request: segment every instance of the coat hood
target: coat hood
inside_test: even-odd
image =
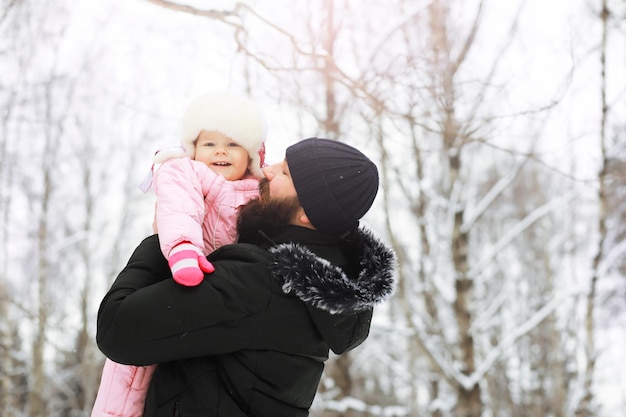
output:
[[[394,285],[394,272],[396,265],[395,253],[367,230],[361,227],[352,237],[356,253],[359,253],[359,271],[357,279],[348,277],[341,268],[318,256],[305,247],[296,243],[284,243],[268,248],[274,259],[270,267],[272,273],[282,284],[283,293],[294,295],[308,305],[332,314],[347,313],[357,313],[371,308],[385,299],[393,293]]]

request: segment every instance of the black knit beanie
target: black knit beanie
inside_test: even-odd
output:
[[[313,226],[318,230],[332,236],[343,236],[358,226],[358,222],[370,208],[378,191],[379,180],[378,171],[374,163],[358,150],[351,146],[334,140],[318,138],[308,138],[286,148],[286,159],[300,203]]]

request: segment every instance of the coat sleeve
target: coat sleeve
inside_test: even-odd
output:
[[[103,300],[98,313],[96,341],[101,351],[112,360],[124,364],[145,365],[202,356],[226,353],[245,348],[254,335],[254,329],[246,328],[246,319],[254,317],[268,305],[271,291],[267,269],[261,261],[214,261],[216,271],[196,287],[186,287],[178,285],[172,280],[168,265],[160,250],[158,236],[154,235],[146,239],[139,245]]]
[[[327,323],[327,326],[319,326],[318,330],[322,335],[331,350],[336,354],[340,354],[353,349],[358,346],[368,337],[373,313],[373,308],[369,308],[357,313],[342,313],[334,315],[325,311],[309,306],[307,307],[310,316],[318,323]]]
[[[144,409],[145,400],[150,382],[156,366],[138,367],[119,364],[107,359],[104,365],[100,383],[95,402],[91,413],[91,417],[100,417],[141,416]]]
[[[216,179],[216,174],[203,164],[187,158],[170,159],[163,163],[156,173],[155,180],[155,191],[157,199],[156,212],[156,222],[161,244],[161,249],[166,258],[174,246],[184,241],[190,242],[202,250],[204,250],[202,231],[202,225],[205,214],[205,206],[204,199],[212,180]]]

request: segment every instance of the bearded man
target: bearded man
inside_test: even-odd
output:
[[[374,306],[393,293],[394,253],[369,231],[359,226],[359,221],[370,209],[378,190],[378,172],[374,163],[354,147],[330,139],[308,138],[288,147],[283,161],[263,169],[266,179],[261,182],[260,197],[240,209],[238,220],[239,243],[220,248],[206,258],[216,267],[198,287],[179,286],[172,280],[169,267],[159,248],[158,235],[149,236],[139,245],[103,300],[98,314],[97,341],[102,352],[116,362],[135,365],[158,364],[148,391],[143,417],[180,416],[253,417],[307,417],[330,351],[341,354],[361,344],[368,336]]]

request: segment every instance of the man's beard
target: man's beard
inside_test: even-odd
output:
[[[295,219],[301,206],[297,197],[284,198],[280,199],[272,199],[269,194],[269,183],[266,179],[262,179],[259,186],[260,190],[260,197],[250,201],[244,206],[240,208],[237,221],[237,231],[240,237],[245,236],[252,236],[261,230],[267,233],[292,223]]]

